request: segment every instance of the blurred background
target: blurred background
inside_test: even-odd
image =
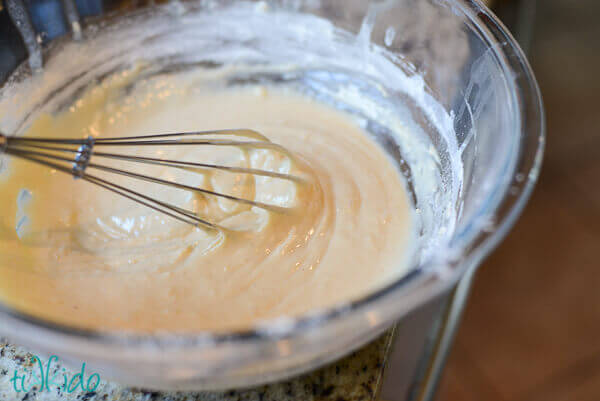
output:
[[[547,148],[540,180],[524,213],[506,240],[480,267],[437,397],[438,401],[600,401],[600,43],[600,0],[539,0],[503,1],[497,0],[491,5],[525,48],[541,88],[547,113]]]

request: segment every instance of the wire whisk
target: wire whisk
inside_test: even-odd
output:
[[[168,216],[193,226],[219,230],[224,230],[221,226],[198,216],[196,212],[179,207],[89,173],[91,169],[193,192],[208,196],[213,196],[275,212],[284,213],[290,212],[292,208],[269,204],[172,181],[98,163],[97,159],[116,160],[176,168],[191,171],[211,169],[240,174],[247,174],[282,179],[297,183],[304,182],[303,178],[294,175],[259,169],[195,162],[183,161],[99,151],[102,147],[137,147],[188,146],[226,146],[247,149],[269,149],[280,153],[294,161],[294,156],[285,148],[272,142],[263,135],[255,131],[246,129],[226,130],[176,133],[125,137],[72,139],[6,136],[0,133],[0,155],[5,154],[34,162],[71,175],[75,178],[85,180]],[[242,140],[210,138],[217,136],[241,137],[246,139]]]

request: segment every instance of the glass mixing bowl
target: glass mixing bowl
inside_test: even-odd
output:
[[[262,323],[246,331],[218,334],[208,332],[182,335],[163,332],[151,335],[81,330],[30,317],[6,305],[0,305],[0,333],[41,353],[57,354],[75,366],[84,361],[102,376],[126,384],[155,389],[218,389],[242,387],[277,380],[321,366],[363,345],[429,301],[446,298],[466,272],[475,268],[506,234],[524,206],[538,176],[544,140],[544,124],[541,97],[530,67],[515,41],[498,20],[476,0],[324,0],[248,2],[229,1],[170,2],[163,5],[108,1],[86,2],[88,17],[82,20],[72,8],[49,16],[32,11],[28,20],[19,0],[7,0],[4,5],[25,37],[24,46],[29,52],[29,64],[1,66],[12,75],[0,92],[5,112],[0,121],[0,131],[18,134],[37,111],[75,99],[77,90],[100,75],[126,68],[123,60],[150,59],[149,75],[191,67],[213,68],[232,56],[226,51],[236,47],[236,61],[250,62],[258,71],[235,81],[290,85],[321,96],[324,100],[357,115],[361,113],[340,89],[350,87],[365,93],[411,123],[426,142],[425,153],[406,152],[414,138],[391,142],[382,123],[365,115],[367,129],[378,138],[405,175],[420,221],[419,250],[409,273],[364,298],[327,310],[296,318],[283,318]],[[24,89],[43,61],[47,74],[62,70],[63,78]],[[273,57],[294,67],[287,70],[267,70]],[[239,18],[238,9],[256,8],[258,17]],[[418,158],[434,154],[434,163],[422,165]],[[71,45],[72,38],[82,40],[87,46]],[[232,13],[226,23],[219,17],[224,13]],[[7,29],[0,33],[13,42]],[[14,62],[19,61],[19,51],[14,52]],[[155,17],[166,23],[153,24]]]

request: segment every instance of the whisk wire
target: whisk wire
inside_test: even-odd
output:
[[[205,169],[213,169],[237,173],[249,174],[268,177],[277,178],[293,181],[298,183],[303,182],[301,178],[293,175],[265,170],[241,167],[227,166],[205,163],[190,162],[128,155],[100,152],[93,152],[94,156],[99,157],[115,159],[126,161],[137,162],[170,167],[174,167],[190,171],[195,171]],[[63,148],[27,143],[17,145],[11,148],[16,150],[26,148],[30,148],[56,152],[71,153],[77,154],[82,151],[79,149]],[[64,161],[70,161],[65,159],[60,159]],[[0,143],[0,150],[2,149]]]
[[[139,203],[154,210],[162,213],[183,222],[196,226],[201,225],[208,228],[223,230],[223,228],[198,217],[192,212],[166,203],[152,198],[135,191],[107,181],[89,174],[82,177],[82,179]],[[41,164],[61,172],[71,173],[71,169],[65,167],[61,165],[27,155],[19,155],[21,158]],[[139,199],[145,199],[147,202]],[[178,214],[172,213],[177,212]]]
[[[126,170],[92,162],[92,157],[109,159],[171,167],[191,171],[213,169],[228,172],[255,175],[276,178],[301,183],[303,179],[294,175],[258,169],[146,157],[94,151],[98,146],[163,146],[192,145],[231,146],[256,149],[272,149],[282,153],[293,161],[293,155],[280,145],[274,144],[257,131],[243,129],[146,135],[134,137],[73,139],[57,138],[11,137],[0,134],[0,152],[44,165],[58,171],[64,172],[85,180],[124,197],[183,222],[212,229],[223,230],[219,225],[199,217],[196,213],[162,201],[88,173],[87,170],[91,168],[109,173],[198,193],[207,196],[213,196],[279,213],[289,212],[291,208],[274,205],[163,179]],[[226,139],[180,139],[194,136],[205,137],[211,135],[222,135],[246,137],[257,141],[241,141]],[[70,163],[70,168],[56,162]],[[71,154],[75,156],[68,157],[64,154]],[[78,146],[71,149],[67,146]]]

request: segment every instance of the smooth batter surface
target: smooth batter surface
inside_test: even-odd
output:
[[[194,228],[65,174],[12,158],[0,176],[0,300],[34,315],[80,327],[145,331],[229,330],[248,327],[262,319],[299,314],[358,298],[405,273],[410,255],[413,222],[411,208],[400,173],[384,153],[351,117],[299,94],[262,87],[231,89],[208,89],[192,76],[155,78],[123,91],[133,78],[126,72],[91,90],[65,112],[39,117],[24,135],[54,137],[103,137],[234,128],[253,128],[296,154],[298,163],[272,150],[247,151],[237,148],[198,146],[153,149],[152,156],[265,169],[302,175],[308,182],[300,185],[276,179],[206,171],[193,173],[172,169],[143,167],[135,171],[282,206],[294,207],[294,213],[286,215],[127,179],[107,178],[182,207],[194,209],[201,216],[236,231],[228,234]],[[101,160],[115,167],[127,165]]]

